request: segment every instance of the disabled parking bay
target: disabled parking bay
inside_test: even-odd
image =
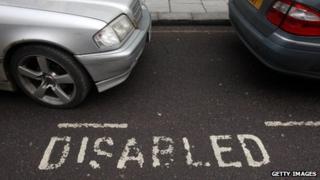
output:
[[[102,94],[91,93],[86,101],[78,108],[67,110],[48,109],[35,104],[21,93],[0,92],[0,143],[0,175],[1,179],[270,179],[273,171],[302,171],[319,173],[320,137],[320,80],[305,79],[285,75],[272,71],[261,64],[241,42],[230,26],[168,26],[164,27],[156,26],[153,30],[152,42],[148,45],[132,74],[126,82]]]

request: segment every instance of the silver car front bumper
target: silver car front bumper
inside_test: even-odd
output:
[[[140,22],[139,29],[136,29],[131,36],[122,47],[116,50],[108,52],[102,53],[82,55],[77,55],[76,57],[89,73],[96,85],[99,92],[102,92],[111,88],[121,83],[127,79],[131,72],[141,55],[145,47],[146,43],[150,38],[151,24],[151,17],[149,11],[143,8],[143,16]]]

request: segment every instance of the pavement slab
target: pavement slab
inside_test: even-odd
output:
[[[207,20],[228,20],[228,0],[142,0],[148,7],[152,14],[153,21],[164,20],[190,20],[194,21]]]

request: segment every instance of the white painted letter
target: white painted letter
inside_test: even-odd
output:
[[[152,156],[153,162],[153,167],[157,167],[161,165],[160,163],[160,159],[158,158],[158,154],[163,155],[170,155],[170,161],[172,162],[174,161],[172,157],[173,155],[174,146],[173,148],[174,141],[169,137],[159,136],[157,137],[153,137],[153,143],[154,143]],[[161,149],[161,151],[159,147],[160,145],[160,141],[164,142],[164,143],[168,144],[168,147],[165,149]],[[164,164],[166,165],[164,166],[169,167],[170,165],[170,163],[168,162]]]
[[[188,140],[185,136],[183,139],[184,147],[187,152],[186,160],[187,164],[187,165],[191,165],[195,167],[199,167],[205,165],[203,166],[209,167],[212,165],[208,162],[204,164],[204,163],[200,161],[196,162],[194,162],[191,152],[190,147],[190,145]]]
[[[113,155],[114,154],[101,150],[100,146],[102,142],[103,143],[107,143],[107,145],[112,146],[114,145],[112,138],[108,137],[109,138],[103,137],[101,138],[99,138],[95,141],[94,146],[94,152],[98,153],[97,154],[97,155],[102,156],[106,156],[106,158],[111,158]],[[93,160],[89,162],[90,166],[94,169],[100,169],[100,165],[97,161]]]
[[[84,161],[84,159],[87,147],[88,139],[89,141],[88,137],[84,137],[82,140],[81,146],[80,149],[77,160],[78,163],[83,163]]]
[[[270,157],[268,154],[266,149],[261,140],[257,137],[253,135],[249,135],[244,134],[246,135],[238,135],[238,138],[241,144],[248,162],[249,166],[256,167],[262,167],[260,166],[265,165],[269,163],[270,163]],[[247,140],[245,139],[254,141],[258,146],[262,154],[263,158],[263,160],[259,162],[254,160],[252,155],[250,151],[247,147],[246,143],[243,141]]]
[[[142,168],[144,163],[144,159],[143,155],[138,147],[137,148],[137,143],[135,138],[131,138],[133,139],[129,139],[122,153],[122,155],[119,160],[117,166],[118,169],[125,169],[127,161],[137,161],[140,167]],[[131,151],[134,150],[136,155],[137,156],[129,156],[130,151]]]
[[[109,138],[104,137],[102,138],[100,138],[95,141],[94,148],[94,152],[98,153],[97,154],[97,155],[104,156],[111,158],[113,155],[114,154],[104,151],[102,151],[100,147],[100,144],[104,142],[108,144],[109,146],[113,146],[114,144],[112,138],[108,137]]]
[[[69,144],[71,140],[71,137],[65,137],[61,138],[57,137],[52,137],[48,146],[45,152],[38,168],[41,170],[53,170],[58,168],[62,166],[65,162],[65,161],[69,154],[70,149],[70,145]],[[51,164],[49,163],[52,151],[57,141],[58,142],[61,141],[67,142],[64,147],[63,152],[62,150],[62,155],[60,158],[59,162],[55,164]]]
[[[230,135],[226,135],[224,136],[210,136],[211,141],[213,150],[216,158],[218,162],[219,167],[242,167],[242,166],[241,162],[234,162],[226,163],[222,158],[222,153],[229,152],[233,151],[231,147],[220,147],[218,144],[218,140],[228,140],[232,139]]]

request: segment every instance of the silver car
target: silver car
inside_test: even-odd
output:
[[[0,89],[12,91],[20,89],[37,102],[55,108],[69,108],[80,104],[86,97],[93,84],[100,93],[125,81],[142,53],[146,43],[150,38],[151,21],[150,14],[145,5],[138,0],[0,0]]]

